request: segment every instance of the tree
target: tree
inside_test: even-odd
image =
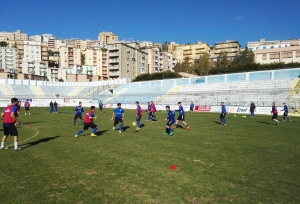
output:
[[[61,77],[59,80],[58,78],[58,82],[64,82],[64,81]]]
[[[227,52],[220,52],[217,58],[217,60],[215,64],[215,68],[216,67],[220,69],[225,69],[226,71],[226,69],[229,64],[229,62],[227,58],[228,54],[227,56]]]
[[[207,53],[202,54],[204,55],[200,55],[199,60],[198,64],[197,62],[196,64],[195,62],[194,71],[197,75],[203,76],[204,75],[208,75],[209,69],[210,68],[209,63],[209,56],[211,56]]]
[[[232,64],[237,65],[241,65],[254,63],[254,56],[253,52],[246,47],[241,53],[237,54],[232,62]]]
[[[167,52],[168,51],[168,47],[170,43],[170,42],[167,41],[163,43],[165,44],[162,45],[161,51],[163,52]]]
[[[7,47],[8,43],[4,41],[0,41],[0,47]]]

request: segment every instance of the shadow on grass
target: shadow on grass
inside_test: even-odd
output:
[[[177,128],[183,128],[183,126],[181,125],[177,125]],[[174,124],[174,126],[175,126],[175,125]]]
[[[144,127],[146,125],[142,124],[141,125],[140,127]]]
[[[272,123],[260,121],[256,121],[256,122],[264,124],[273,125]]]
[[[52,137],[48,137],[40,139],[36,141],[27,143],[22,145],[22,146],[26,146],[24,147],[21,148],[23,149],[33,146],[37,145],[41,143],[47,142],[49,141],[57,138],[61,136],[54,136]]]
[[[98,131],[94,133],[98,136],[104,135],[102,134],[108,131],[109,130],[104,130],[102,131]]]
[[[123,130],[124,131],[130,128],[129,126],[126,126],[122,128]]]
[[[212,121],[215,122],[217,124],[221,124],[223,123],[216,121]]]
[[[35,122],[31,122],[21,123],[21,125],[25,125],[30,124],[39,123],[46,122],[44,121],[37,121]]]

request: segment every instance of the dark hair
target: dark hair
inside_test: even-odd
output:
[[[164,107],[171,109],[170,108],[170,106],[168,105]]]
[[[181,104],[181,102],[178,102],[178,104]]]
[[[11,103],[14,103],[20,101],[16,98],[11,98]]]
[[[95,108],[95,106],[91,106],[90,109],[90,110],[94,110]]]
[[[138,104],[139,104],[139,101],[134,102]]]
[[[117,103],[117,106],[121,106],[121,103]]]
[[[78,102],[81,103],[83,102]]]

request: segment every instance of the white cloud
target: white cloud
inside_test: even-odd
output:
[[[235,20],[240,20],[244,17],[240,16],[238,18],[237,16]]]

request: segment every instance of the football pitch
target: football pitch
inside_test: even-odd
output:
[[[158,120],[152,123],[146,122],[147,113],[143,113],[141,130],[137,133],[131,123],[135,121],[135,110],[125,110],[124,131],[120,134],[117,130],[113,130],[111,121],[112,109],[104,109],[104,113],[95,112],[98,117],[95,122],[98,126],[97,137],[91,137],[91,128],[75,139],[74,135],[82,128],[82,121],[78,119],[76,127],[73,125],[74,107],[65,107],[59,108],[59,114],[50,114],[48,108],[38,108],[32,107],[30,116],[25,116],[23,108],[19,117],[21,124],[18,128],[21,151],[13,151],[13,137],[8,137],[6,144],[10,148],[0,151],[0,165],[1,177],[0,181],[1,203],[118,203],[244,203],[300,203],[300,125],[300,118],[293,117],[291,122],[282,122],[282,116],[279,116],[280,123],[277,127],[271,116],[257,116],[253,118],[244,118],[239,115],[227,114],[227,126],[221,126],[218,114],[202,113],[186,114],[186,121],[190,126],[190,130],[185,130],[184,125],[179,122],[182,127],[175,130],[173,136],[164,135],[166,113],[157,111]],[[172,164],[176,166],[176,170],[169,169]]]

